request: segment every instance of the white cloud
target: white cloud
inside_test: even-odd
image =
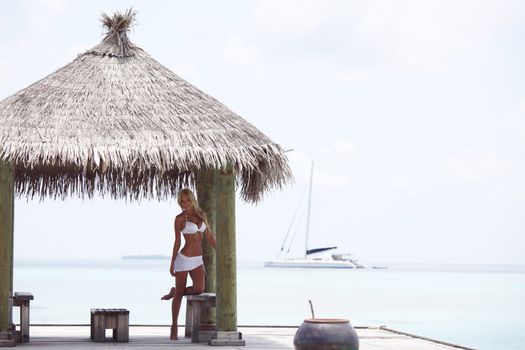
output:
[[[334,75],[334,80],[345,83],[349,83],[362,82],[368,80],[369,76],[368,72],[356,70],[339,70],[341,71],[337,71]]]
[[[506,25],[511,17],[518,18],[512,11],[513,6],[506,6],[497,1],[477,1],[474,7],[472,1],[462,0],[443,0],[427,1],[405,0],[394,1],[381,0],[377,1],[365,1],[360,3],[360,16],[356,18],[356,35],[354,39],[358,40],[360,45],[374,48],[382,54],[399,60],[408,64],[431,70],[445,70],[449,60],[460,51],[471,48],[483,41],[487,41],[494,37],[502,23]]]
[[[9,65],[5,62],[4,63],[4,59],[0,58],[0,86],[3,86],[4,84],[8,79],[8,69]],[[0,101],[4,97],[1,88],[0,90]]]
[[[278,0],[261,0],[256,13],[256,23],[264,30],[275,33],[282,33],[300,35],[310,33],[320,25],[331,17],[335,9],[334,5],[334,1],[326,0],[288,0],[284,1]]]
[[[257,46],[253,43],[246,40],[242,37],[238,35],[234,34],[230,34],[228,37],[223,50],[223,58],[227,61],[232,63],[245,64],[253,63],[257,60],[258,52]]]
[[[521,137],[523,142],[525,142],[525,98],[523,98],[520,104],[519,108],[519,112],[518,112],[520,116],[521,125],[519,126],[521,131]]]
[[[509,175],[514,168],[513,163],[509,160],[504,159],[494,152],[477,150],[463,150],[453,154],[443,155],[443,163],[448,172],[465,180],[472,182],[484,182],[496,177],[503,177]]]
[[[198,67],[193,63],[178,63],[178,62],[171,65],[168,65],[169,69],[176,73],[178,75],[182,78],[186,80],[191,81],[194,76],[198,75],[199,71]]]
[[[341,140],[325,144],[315,148],[311,153],[311,156],[299,151],[290,152],[288,156],[290,161],[295,178],[296,184],[301,186],[309,183],[312,160],[314,163],[314,169],[313,180],[315,188],[336,189],[346,188],[352,184],[352,179],[351,172],[352,160],[357,156],[357,149],[355,145],[348,141]]]
[[[347,187],[352,184],[352,177],[348,174],[335,174],[326,172],[323,170],[318,170],[316,176],[315,182],[322,187],[334,190],[335,189],[339,189]]]
[[[411,176],[407,174],[395,174],[388,180],[388,185],[393,188],[404,189],[413,189],[420,188],[423,186]]]
[[[339,141],[334,141],[327,145],[323,145],[317,148],[314,152],[315,159],[318,159],[318,171],[316,172],[317,182],[319,185],[328,189],[340,189],[348,187],[352,184],[351,167],[352,169],[352,160],[357,156],[357,147],[351,142],[344,140],[337,140]]]
[[[23,17],[17,18],[16,30],[10,35],[6,36],[0,46],[0,51],[3,55],[0,59],[0,97],[7,97],[17,90],[27,85],[43,75],[39,69],[50,63],[50,57],[59,57],[65,54],[64,51],[57,51],[55,46],[57,38],[54,34],[56,34],[60,18],[64,13],[68,0],[27,0],[20,2]],[[45,73],[69,61],[65,59],[57,59]],[[40,62],[37,66],[34,62],[36,53]],[[13,67],[26,67],[22,71]],[[6,21],[2,23],[4,27]]]
[[[310,157],[309,157],[304,153],[295,149],[294,151],[288,152],[287,154],[294,177],[296,185],[304,186],[303,185],[309,183],[310,170],[310,166],[312,161]]]
[[[26,20],[28,24],[40,28],[45,31],[49,26],[53,25],[57,18],[61,16],[64,11],[68,0],[31,0],[24,2],[24,8],[26,15]]]
[[[521,122],[521,133],[522,141],[525,141],[525,117],[523,116],[522,115]]]
[[[64,57],[63,62],[69,62],[75,59],[78,55],[83,53],[94,45],[90,44],[89,44],[79,41],[72,43],[68,45],[64,52]]]
[[[355,156],[357,152],[357,148],[355,144],[345,140],[341,140],[337,141],[334,141],[329,144],[325,145],[321,145],[315,149],[315,152],[319,158],[324,159],[332,159],[340,161]]]
[[[254,21],[261,34],[261,47],[269,47],[282,55],[283,49],[322,57],[329,62],[335,61],[344,67],[357,64],[369,65],[381,62],[391,65],[401,64],[416,67],[420,69],[439,72],[448,70],[451,61],[463,53],[481,46],[500,36],[512,23],[520,21],[520,11],[525,5],[516,0],[479,0],[475,5],[469,0],[396,0],[359,0],[350,2],[341,0],[324,1],[316,0],[305,1],[297,0],[280,1],[276,0],[262,0],[256,12]],[[352,82],[356,77],[351,73],[348,77]],[[265,35],[271,35],[270,41]]]

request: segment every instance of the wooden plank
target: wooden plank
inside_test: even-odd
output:
[[[94,319],[93,326],[94,330],[93,341],[96,342],[104,342],[105,340],[105,331],[106,327],[105,322],[105,318],[103,314],[99,313],[95,313],[94,315]]]
[[[128,342],[129,340],[129,313],[119,313],[117,316],[117,322],[116,337],[115,337],[118,342]]]
[[[194,343],[198,343],[199,341],[200,322],[201,310],[201,302],[194,302],[194,303],[192,311],[191,330],[192,328],[191,335],[191,342]]]
[[[117,314],[113,313],[109,314],[110,313],[105,313],[104,316],[105,324],[105,328],[108,329],[113,329],[117,328]]]
[[[15,292],[14,295],[14,302],[18,302],[25,301],[34,300],[34,297],[32,293],[28,292]]]
[[[20,316],[21,326],[20,324],[21,340],[23,342],[29,342],[30,338],[30,302],[29,300],[25,300],[21,302],[20,311]]]
[[[192,326],[191,322],[193,309],[193,302],[192,300],[187,298],[186,311],[185,330],[185,338],[191,338],[191,334]]]
[[[39,350],[45,350],[58,348],[75,350],[90,349],[156,349],[171,349],[175,348],[200,350],[211,349],[208,345],[201,343],[191,343],[190,339],[175,341],[169,341],[169,326],[140,327],[130,326],[130,342],[117,344],[105,343],[94,343],[89,340],[89,326],[32,326],[32,335],[31,342],[24,344],[24,347],[33,346]],[[375,328],[361,328],[356,330],[360,340],[360,350],[389,350],[396,349],[419,350],[459,350],[456,346],[439,344],[429,340],[420,339]],[[293,338],[298,328],[262,328],[252,327],[246,328],[238,327],[246,341],[245,349],[288,350],[293,349]],[[234,349],[237,347],[226,347],[226,349]]]
[[[13,238],[14,216],[14,191],[15,169],[13,165],[0,161],[0,333],[8,330],[12,322],[12,307],[11,298],[13,291]]]
[[[187,295],[186,297],[188,301],[208,302],[215,304],[216,300],[216,294],[214,293],[200,293],[202,294],[191,295]]]

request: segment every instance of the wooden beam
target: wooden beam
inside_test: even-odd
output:
[[[231,165],[223,171],[219,171],[217,175],[216,196],[216,236],[217,246],[216,250],[217,258],[217,297],[216,301],[217,309],[217,318],[216,323],[218,332],[229,332],[237,330],[237,300],[236,277],[236,253],[235,220],[235,179]]]
[[[215,234],[216,204],[216,170],[207,169],[199,171],[196,175],[196,187],[199,206],[207,213],[208,222],[213,233]],[[204,238],[202,246],[204,266],[206,272],[205,279],[205,293],[216,293],[216,274],[215,251],[209,242]],[[202,310],[201,319],[201,323],[210,324],[214,324],[216,319],[215,308],[206,308]]]
[[[4,332],[8,330],[12,322],[12,300],[11,300],[13,285],[13,238],[14,216],[14,180],[15,174],[14,165],[8,164],[0,160],[0,332]]]

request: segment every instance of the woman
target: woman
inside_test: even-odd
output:
[[[193,193],[188,189],[183,189],[178,193],[177,200],[183,211],[175,219],[174,227],[175,235],[175,240],[170,267],[170,274],[175,277],[175,287],[171,288],[169,293],[163,296],[161,300],[168,300],[173,298],[172,303],[172,323],[170,337],[171,340],[177,340],[177,321],[182,299],[184,295],[200,294],[204,291],[205,283],[201,243],[204,236],[215,249],[216,242],[208,224],[205,212],[199,206]],[[188,272],[194,284],[190,287],[186,287]],[[181,251],[179,252],[181,244],[181,234],[184,236],[185,244]]]

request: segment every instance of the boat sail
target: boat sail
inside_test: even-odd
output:
[[[265,262],[264,267],[286,267],[309,268],[344,268],[348,269],[357,268],[364,268],[361,264],[349,254],[338,254],[322,255],[318,254],[336,249],[336,246],[319,248],[315,248],[309,249],[308,244],[310,225],[311,200],[313,179],[313,173],[314,163],[312,162],[311,166],[310,177],[307,216],[305,239],[305,250],[304,257],[300,258],[289,258],[285,257]],[[283,254],[285,242],[287,238],[286,236],[282,246],[279,255]],[[296,212],[292,221],[293,221],[297,212]],[[290,230],[288,230],[287,237]]]

